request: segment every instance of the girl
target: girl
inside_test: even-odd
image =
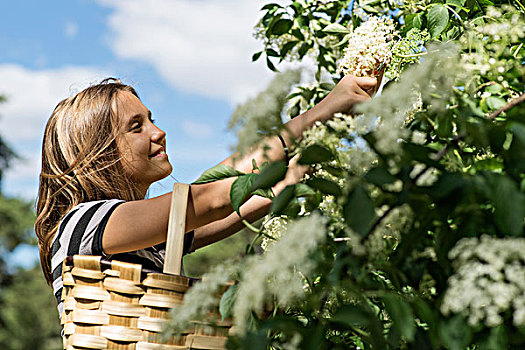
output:
[[[166,150],[166,134],[153,123],[151,113],[139,98],[135,90],[115,79],[106,79],[102,83],[90,87],[60,102],[52,113],[45,130],[42,153],[42,162],[35,229],[39,242],[41,264],[48,283],[52,284],[61,314],[63,309],[60,300],[62,285],[62,262],[65,257],[77,254],[100,255],[110,259],[139,263],[146,267],[159,270],[163,266],[171,197],[171,193],[144,200],[149,185],[171,174],[172,168]],[[227,237],[243,227],[242,218],[252,222],[266,215],[271,203],[269,199],[256,196],[248,199],[241,207],[241,218],[231,207],[229,197],[230,188],[234,180],[232,178],[206,184],[192,185],[188,194],[184,251],[189,252]],[[317,121],[326,121],[338,112],[348,112],[355,104],[368,99],[376,84],[376,78],[359,78],[347,76],[343,78],[330,94],[315,107],[287,123],[282,134],[265,139],[264,144],[238,160],[234,154],[222,162],[244,172],[252,171],[252,159],[259,163],[284,159],[287,154],[283,148],[297,138]],[[276,194],[288,184],[297,182],[305,171],[292,160],[286,178],[274,187]]]

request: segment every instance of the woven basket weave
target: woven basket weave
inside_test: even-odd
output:
[[[175,274],[161,273],[144,269],[141,265],[117,261],[106,261],[98,256],[85,256],[77,255],[65,259],[63,266],[63,286],[62,299],[64,307],[61,322],[64,329],[63,345],[65,349],[134,349],[138,350],[205,349],[224,349],[231,322],[220,321],[212,326],[204,323],[195,323],[179,336],[163,337],[162,333],[168,317],[169,309],[181,304],[185,293],[193,283],[193,279]],[[181,184],[175,185],[171,208],[166,257],[175,255],[175,259],[166,259],[176,262],[175,266],[165,266],[164,270],[180,270],[180,263],[182,256],[181,246],[184,230],[183,222],[185,216],[187,189],[180,190]],[[175,219],[175,212],[180,219]]]

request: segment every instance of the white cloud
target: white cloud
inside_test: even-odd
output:
[[[39,140],[42,136],[46,121],[59,101],[79,91],[90,84],[102,80],[106,75],[102,74],[100,69],[84,67],[70,67],[48,70],[31,70],[15,64],[0,65],[0,94],[7,97],[7,102],[0,104],[0,128],[2,136],[10,143]]]
[[[64,35],[68,38],[73,38],[77,35],[78,31],[78,26],[75,22],[69,21],[65,23],[64,28]]]
[[[213,131],[212,127],[209,124],[189,121],[190,120],[186,120],[181,123],[182,130],[187,134],[192,137],[200,139],[204,139],[209,137],[212,135]]]
[[[260,62],[254,65],[251,61],[251,55],[263,46],[252,37],[253,27],[261,15],[259,10],[264,1],[258,0],[208,0],[204,1],[184,0],[97,0],[101,3],[114,9],[109,19],[109,24],[112,29],[111,48],[118,57],[129,59],[135,59],[149,63],[173,86],[179,89],[211,97],[225,99],[233,104],[241,102],[262,89],[270,81],[272,73]]]
[[[13,166],[5,175],[5,184],[10,184],[8,188],[3,188],[7,193],[15,195],[19,194],[27,198],[34,198],[40,169],[40,162],[41,142],[45,125],[54,108],[59,101],[79,91],[90,84],[102,80],[106,75],[102,74],[100,69],[85,67],[70,67],[48,70],[31,70],[15,64],[2,64],[0,68],[0,95],[7,96],[7,102],[0,104],[0,134],[22,159],[14,162]]]

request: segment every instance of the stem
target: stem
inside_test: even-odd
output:
[[[261,233],[261,229],[259,229],[250,224],[247,220],[243,219],[242,218],[242,222],[247,228],[256,233],[259,234]]]
[[[379,225],[390,213],[395,207],[396,206],[390,206],[381,217],[377,219],[369,231],[361,238],[360,243],[362,244],[366,238],[368,238],[375,230]]]
[[[490,114],[488,118],[492,120],[499,116],[502,113],[507,111],[513,107],[525,101],[525,93],[524,93],[508,103],[504,106],[494,112]]]
[[[334,238],[333,241],[336,242],[350,241],[352,239],[349,237],[340,237],[338,238]]]
[[[445,4],[443,5],[452,12],[453,12],[456,17],[459,21],[463,28],[465,29],[465,26],[463,21],[458,13],[453,9],[449,6]]]
[[[516,49],[513,55],[514,58],[516,58],[519,51],[523,45],[523,43],[520,43],[520,44]]]
[[[479,86],[474,92],[476,93],[478,92],[483,88],[491,85],[495,85],[496,83],[494,81],[490,81],[485,83],[484,83]]]
[[[514,0],[521,8],[522,11],[525,11],[525,8],[523,4],[520,4],[522,3],[518,0]]]
[[[399,54],[396,56],[406,58],[422,56],[427,54],[427,52],[422,52],[413,54],[405,55]]]
[[[249,254],[253,249],[253,247],[256,241],[260,236],[261,235],[256,235],[252,240],[246,250],[246,254]]]
[[[436,155],[435,159],[433,159],[437,161],[441,160],[449,149],[450,144],[448,144],[440,150]],[[455,144],[465,136],[465,133],[463,132],[454,137],[452,141],[452,143],[454,143]]]

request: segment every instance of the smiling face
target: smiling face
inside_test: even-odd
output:
[[[166,133],[157,127],[153,122],[150,111],[136,96],[129,92],[125,91],[119,91],[116,101],[119,120],[119,135],[117,143],[123,166],[125,170],[135,183],[145,194],[148,188],[152,183],[170,175],[172,168],[166,153]]]

